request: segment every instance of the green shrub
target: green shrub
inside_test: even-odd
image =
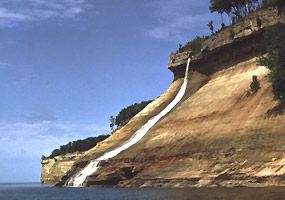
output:
[[[282,11],[284,10],[285,2],[284,0],[271,0],[270,3],[271,1],[271,5],[276,6],[277,10],[278,10],[278,14],[281,15]]]
[[[262,8],[267,8],[271,6],[275,6],[277,8],[279,16],[281,14],[284,9],[285,5],[285,1],[283,0],[262,0],[261,7]]]
[[[41,159],[42,161],[47,159],[47,157],[43,155],[42,154]]]
[[[179,44],[178,52],[181,52],[179,53],[183,52],[182,45],[183,44]]]
[[[214,32],[213,21],[212,20],[210,21],[209,22],[207,25],[210,29],[211,30],[211,34],[215,33]]]
[[[123,108],[115,118],[115,122],[114,122],[117,127],[118,128],[125,125],[128,121],[143,109],[151,102],[153,101],[151,100],[147,101],[143,101],[140,103],[136,103],[132,105],[127,107],[128,108]]]
[[[267,8],[269,5],[269,1],[267,0],[262,0],[261,7],[262,8]]]
[[[252,82],[250,84],[251,92],[256,93],[260,88],[260,83],[256,75],[253,75],[252,78]]]
[[[261,65],[267,66],[270,71],[269,75],[269,79],[272,84],[273,92],[275,99],[281,100],[279,101],[284,103],[285,99],[285,39],[284,41],[285,35],[285,24],[280,22],[278,22],[278,23],[269,27],[266,27],[266,31],[264,36],[265,40],[267,54],[268,55],[258,60],[258,64]]]
[[[201,46],[203,42],[209,38],[209,36],[204,36],[202,37],[196,36],[196,38],[192,40],[191,41],[186,43],[186,45],[182,47],[183,46],[180,46],[178,51],[176,52],[180,52],[180,53],[188,50],[192,51],[193,56],[194,55],[198,54],[201,50]]]
[[[257,16],[256,19],[257,25],[260,29],[262,24],[262,23],[261,19]]]

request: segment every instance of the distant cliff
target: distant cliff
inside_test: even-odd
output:
[[[63,178],[73,165],[75,161],[76,161],[85,153],[68,153],[64,155],[60,155],[53,158],[47,158],[41,161],[42,166],[41,177],[41,183],[56,183],[62,181]]]
[[[262,66],[257,66],[256,59],[266,53],[263,36],[265,27],[283,19],[277,15],[277,10],[272,8],[251,13],[245,18],[233,25],[224,29],[203,43],[201,52],[193,58],[190,68],[187,91],[180,103],[151,129],[142,140],[130,148],[122,152],[113,159],[100,163],[100,168],[86,180],[89,186],[144,187],[168,187],[235,186],[285,186],[285,117],[283,112],[276,113],[272,112],[279,103],[273,99],[272,89],[267,77],[268,69]],[[119,130],[110,137],[85,153],[72,159],[60,159],[43,162],[42,182],[51,182],[61,184],[85,166],[89,161],[102,155],[107,151],[119,146],[130,138],[137,130],[169,104],[177,93],[183,81],[186,63],[189,52],[170,54],[168,67],[174,74],[174,80],[167,92],[157,98]],[[247,92],[253,75],[258,76],[261,88],[255,94],[248,96]],[[257,16],[262,20],[262,27],[258,26],[256,20]],[[234,34],[232,38],[230,34],[232,30]]]

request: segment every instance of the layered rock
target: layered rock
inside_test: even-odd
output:
[[[202,43],[201,52],[194,56],[191,67],[194,70],[207,75],[210,75],[216,72],[227,68],[255,57],[261,56],[265,53],[264,34],[264,27],[272,25],[280,21],[285,21],[282,17],[278,15],[278,10],[274,8],[270,8],[266,10],[259,10],[250,14],[245,18],[240,20],[234,24],[221,30],[216,34],[210,37],[209,39]],[[188,57],[190,52],[183,52],[181,53],[174,53],[170,55],[168,67],[174,74],[174,80],[178,79],[184,76],[185,69]],[[260,19],[262,23],[260,27],[258,26],[256,18]],[[231,37],[231,30],[233,34]]]
[[[264,25],[270,25],[282,19],[276,15],[277,11],[272,8],[251,14],[246,18],[212,37],[202,45],[203,52],[194,57],[191,64],[187,91],[182,100],[175,108],[152,128],[141,141],[124,151],[114,158],[100,163],[100,168],[87,179],[87,186],[146,187],[190,187],[213,186],[285,186],[285,124],[284,107],[274,100],[271,87],[267,77],[268,69],[262,66],[257,66],[257,58],[265,53],[265,49],[263,36],[264,32],[263,27],[257,27],[255,19],[258,15]],[[167,92],[157,98],[127,124],[107,139],[72,162],[74,166],[67,172],[61,173],[49,171],[48,177],[52,177],[55,173],[53,180],[62,184],[70,177],[83,168],[88,162],[119,146],[130,138],[137,130],[169,104],[180,88],[184,77],[186,62],[190,52],[170,55],[169,68],[174,74],[174,80]],[[253,75],[257,75],[261,86],[257,93],[248,96],[249,87]],[[233,29],[236,34],[232,40],[227,39],[229,29]],[[46,174],[48,170],[43,170],[42,175]]]
[[[65,177],[67,174],[71,169],[75,161],[76,161],[85,154],[83,153],[69,153],[65,155],[56,156],[55,158],[51,158],[45,159],[41,161],[42,166],[41,177],[41,183],[57,183],[62,181],[63,177]]]
[[[88,178],[88,186],[146,187],[167,187],[236,186],[285,186],[285,148],[284,144],[285,138],[285,119],[284,114],[275,114],[271,112],[278,104],[273,98],[270,84],[267,78],[268,70],[264,67],[256,65],[256,59],[255,58],[213,74],[208,82],[195,93],[191,95],[191,83],[189,84],[188,95],[180,105],[152,128],[143,141],[118,155],[115,159],[102,163],[98,171]],[[257,75],[260,80],[261,88],[255,95],[247,96],[252,75]],[[193,72],[193,78],[200,75]]]
[[[285,138],[285,115],[271,115],[269,111],[277,107],[277,102],[273,100],[270,84],[267,79],[268,69],[256,65],[255,58],[224,70],[213,74],[210,81],[198,91],[184,102],[154,127],[147,141],[139,146],[121,154],[120,157],[135,160],[142,158],[144,159],[137,164],[136,168],[143,169],[134,178],[123,182],[121,186],[130,186],[147,187],[154,186],[169,187],[210,186],[264,186],[285,185],[285,148],[284,144]],[[252,75],[256,75],[260,78],[261,88],[255,95],[247,96]]]

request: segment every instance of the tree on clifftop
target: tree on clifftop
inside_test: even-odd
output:
[[[210,0],[210,5],[209,10],[210,8],[211,13],[216,12],[217,12],[221,15],[222,23],[223,25],[223,20],[222,15],[223,13],[227,13],[231,18],[232,21],[236,21],[236,20],[240,19],[250,12],[254,10],[255,10],[255,5],[258,4],[258,0]]]
[[[143,109],[153,100],[148,100],[150,101],[143,101],[140,103],[136,103],[132,105],[127,107],[128,108],[123,108],[116,117],[111,116],[110,119],[110,127],[113,133],[115,130],[115,124],[117,129],[123,126],[128,123],[128,121]]]
[[[272,4],[276,6],[278,10],[278,11],[279,16],[282,12],[285,6],[285,0],[272,0]]]
[[[109,121],[110,119],[110,128],[112,133],[113,133],[115,124],[115,118],[112,116],[111,115]]]
[[[223,23],[223,18],[222,14],[225,13],[229,14],[231,11],[231,5],[230,1],[226,0],[210,0],[210,5],[209,10],[210,8],[211,13],[216,12],[218,12],[221,16],[222,26],[223,28],[224,21]]]
[[[66,154],[67,153],[80,152],[88,150],[94,147],[97,143],[102,141],[109,137],[111,135],[100,135],[96,137],[91,137],[81,140],[74,141],[69,143],[65,145],[61,145],[59,149],[54,149],[50,155],[49,157],[42,156],[42,160],[49,158],[53,158],[57,156]]]

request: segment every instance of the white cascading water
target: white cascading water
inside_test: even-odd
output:
[[[164,116],[172,110],[180,101],[184,95],[185,94],[188,80],[188,71],[191,59],[189,58],[187,63],[184,81],[179,91],[176,96],[170,104],[157,115],[152,118],[134,134],[134,136],[127,142],[121,146],[113,150],[106,153],[102,156],[96,159],[91,161],[83,170],[74,177],[73,177],[68,181],[66,185],[69,186],[78,187],[82,187],[84,182],[86,178],[95,172],[99,167],[98,165],[100,161],[109,159],[114,157],[120,153],[121,152],[127,149],[136,143],[143,138],[143,137],[149,130],[151,128]]]

